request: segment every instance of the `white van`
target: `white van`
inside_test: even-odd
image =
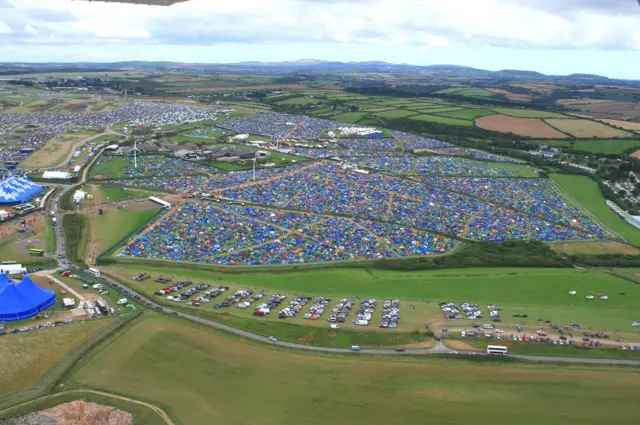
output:
[[[357,320],[355,323],[356,325],[361,326],[368,326],[369,322],[366,320]]]

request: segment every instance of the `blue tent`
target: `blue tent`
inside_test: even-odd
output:
[[[4,284],[0,284],[0,320],[5,321],[12,321],[25,319],[35,315],[39,312],[47,308],[55,303],[55,291],[46,288],[42,288],[36,284],[26,275],[19,283],[15,283],[10,280],[6,283],[6,275],[2,274],[4,278],[0,277]]]
[[[22,177],[10,176],[10,177],[0,180],[0,203],[15,203],[24,202],[32,198],[36,194],[42,191],[42,187],[32,182],[26,177]]]
[[[10,279],[9,279],[7,275],[2,271],[0,269],[0,294],[2,291],[7,285],[15,283]]]

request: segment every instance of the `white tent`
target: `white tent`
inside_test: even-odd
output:
[[[45,171],[42,176],[43,179],[69,179],[72,177],[71,173],[67,172],[57,171]]]

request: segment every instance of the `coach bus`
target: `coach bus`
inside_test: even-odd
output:
[[[88,274],[89,273],[96,277],[100,277],[100,271],[97,269],[93,268],[89,268],[88,270]]]
[[[43,256],[44,254],[44,250],[40,249],[30,248],[29,250],[29,254],[32,256]]]
[[[503,346],[492,345],[488,345],[487,348],[486,353],[489,355],[498,355],[507,356],[507,347]]]

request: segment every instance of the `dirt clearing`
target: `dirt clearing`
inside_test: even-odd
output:
[[[489,130],[517,134],[515,135],[545,138],[567,138],[568,136],[549,126],[539,119],[519,118],[502,115],[493,115],[476,119],[475,122],[478,127]]]
[[[55,407],[7,420],[7,425],[115,425],[131,425],[133,421],[131,414],[109,406],[105,406],[90,402],[86,402],[82,400],[78,400],[72,402],[61,404]]]
[[[638,255],[640,254],[640,250],[632,246],[617,242],[573,242],[569,243],[554,243],[550,246],[555,250],[570,255],[593,254],[615,254]]]
[[[634,134],[621,130],[593,121],[576,119],[547,119],[546,122],[554,127],[575,137],[580,138],[604,138],[627,137],[633,137]]]
[[[75,144],[91,136],[90,135],[81,133],[71,133],[57,136],[47,142],[20,164],[21,167],[30,168],[45,168],[60,165],[70,153]]]

